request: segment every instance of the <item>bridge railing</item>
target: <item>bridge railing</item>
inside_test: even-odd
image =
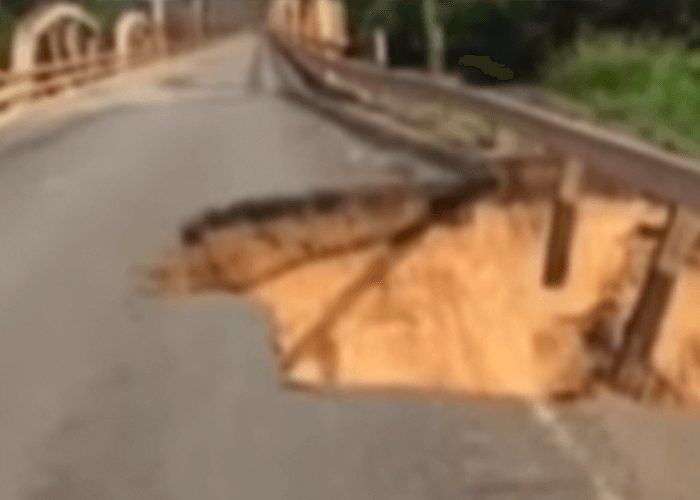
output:
[[[60,18],[65,12],[58,12],[55,18],[49,17],[56,4],[50,4],[30,13],[16,27],[13,42],[13,56],[22,63],[14,65],[16,69],[0,70],[0,113],[38,99],[54,95],[147,63],[183,52],[207,42],[211,38],[184,33],[181,39],[166,39],[164,27],[159,28],[146,12],[134,9],[125,10],[115,24],[114,31],[111,35],[112,43],[107,43],[106,35],[93,30],[89,38],[83,39],[82,43],[68,39],[67,30],[60,27],[75,20],[69,17]],[[63,37],[51,47],[52,61],[35,62],[36,55],[39,51],[40,38],[58,34]],[[66,1],[60,5],[74,16],[73,10],[80,9],[77,4]],[[14,51],[15,47],[23,47],[21,52]],[[87,13],[80,11],[81,16],[86,17]],[[71,47],[73,54],[61,53],[66,51],[70,52]],[[39,22],[48,17],[49,21]]]
[[[42,64],[30,71],[21,73],[0,72],[0,109],[6,109],[19,104],[55,94],[70,88],[74,88],[110,75],[123,69],[145,63],[156,56],[149,54],[134,54],[128,57],[119,57],[113,52],[105,52],[81,60]]]

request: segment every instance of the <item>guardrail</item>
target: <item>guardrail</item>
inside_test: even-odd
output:
[[[610,377],[625,390],[643,397],[653,384],[661,383],[653,376],[652,357],[666,312],[672,300],[678,273],[691,253],[696,250],[700,235],[700,162],[692,158],[676,155],[628,134],[554,112],[495,91],[466,85],[458,80],[438,77],[415,71],[393,70],[371,63],[343,58],[329,48],[304,46],[300,41],[271,34],[271,42],[305,78],[309,83],[340,96],[353,96],[364,103],[379,104],[383,99],[402,100],[409,105],[418,101],[441,102],[477,113],[497,124],[534,139],[565,159],[562,165],[558,191],[553,200],[552,216],[545,253],[543,280],[545,286],[561,286],[566,282],[577,217],[577,199],[586,170],[590,169],[650,196],[669,206],[669,217],[632,313],[627,319],[622,344]]]
[[[364,61],[346,59],[327,55],[323,50],[305,49],[279,37],[273,37],[276,46],[319,81],[344,92],[356,87],[367,95],[379,97],[383,94],[415,101],[439,101],[474,111],[493,121],[534,139],[561,154],[576,156],[589,168],[640,189],[655,197],[676,204],[681,204],[700,213],[700,161],[670,153],[629,135],[584,121],[565,116],[495,91],[468,86],[456,80],[442,79],[416,71],[386,69]]]

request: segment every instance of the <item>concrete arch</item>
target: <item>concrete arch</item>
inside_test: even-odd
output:
[[[12,72],[24,72],[32,70],[36,64],[38,49],[43,36],[47,36],[52,57],[56,57],[60,54],[64,54],[70,50],[75,49],[75,40],[66,40],[66,31],[81,28],[94,37],[100,32],[99,23],[84,9],[79,5],[68,2],[59,2],[41,6],[22,18],[15,29],[12,42],[11,65]],[[76,37],[75,32],[67,37]]]
[[[148,37],[153,34],[153,25],[147,15],[142,11],[133,9],[123,12],[115,23],[114,32],[115,53],[121,58],[127,58],[133,53],[134,49],[144,48],[142,46]]]

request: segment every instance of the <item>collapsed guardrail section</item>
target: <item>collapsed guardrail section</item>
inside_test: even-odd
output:
[[[572,250],[576,263],[566,285],[553,289],[541,286],[541,255],[548,230],[549,206],[547,192],[554,192],[555,184],[505,191],[485,179],[460,183],[376,186],[346,191],[324,191],[306,196],[242,202],[211,210],[184,226],[180,246],[153,275],[163,290],[177,293],[222,290],[245,295],[262,305],[270,314],[280,369],[286,382],[312,389],[365,389],[422,390],[485,396],[554,397],[581,396],[601,387],[626,392],[611,375],[619,358],[625,318],[633,306],[666,216],[664,207],[631,193],[614,192],[588,183],[580,200],[577,234]],[[687,297],[670,316],[685,337],[664,335],[663,359],[656,365],[670,384],[656,384],[650,396],[690,401],[698,386],[672,372],[681,366],[686,376],[699,368],[692,358],[674,359],[672,345],[697,345],[688,301],[700,294],[700,268],[690,263],[680,290]]]
[[[575,119],[493,91],[469,87],[454,80],[433,77],[410,71],[395,71],[360,61],[349,61],[321,47],[308,46],[284,37],[273,36],[274,44],[306,77],[320,86],[350,95],[370,106],[387,107],[387,102],[439,102],[481,114],[503,128],[532,138],[563,157],[558,186],[552,196],[541,281],[545,287],[562,288],[572,277],[573,248],[579,232],[582,183],[586,177],[595,174],[610,178],[626,188],[631,188],[660,203],[667,214],[633,306],[625,319],[619,348],[611,375],[619,386],[636,395],[642,395],[660,382],[655,360],[662,343],[662,332],[670,327],[675,303],[684,301],[679,284],[679,275],[695,257],[700,227],[697,211],[700,207],[700,162],[669,153],[626,134],[599,127],[582,119]],[[684,356],[694,349],[684,345],[678,348],[678,356]]]

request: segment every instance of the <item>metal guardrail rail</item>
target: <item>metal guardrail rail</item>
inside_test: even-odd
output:
[[[415,71],[389,70],[367,62],[345,59],[325,54],[323,50],[303,48],[286,39],[272,35],[274,45],[294,62],[327,86],[343,90],[352,86],[374,95],[386,94],[411,101],[437,101],[469,109],[523,135],[532,137],[555,152],[578,158],[585,167],[616,179],[626,185],[637,189],[671,204],[684,206],[695,212],[700,212],[700,161],[674,154],[627,134],[554,112],[492,90],[473,87],[454,80],[439,78]]]

